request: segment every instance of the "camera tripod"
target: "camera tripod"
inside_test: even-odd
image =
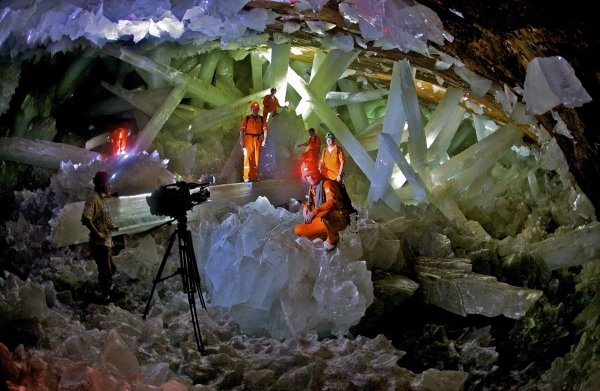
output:
[[[153,281],[153,285],[142,317],[145,321],[157,283],[164,281],[169,278],[179,274],[181,275],[184,293],[187,293],[197,347],[200,352],[204,354],[204,346],[202,340],[199,323],[195,297],[195,293],[198,293],[199,298],[202,308],[206,309],[206,305],[202,294],[200,276],[198,268],[191,238],[191,233],[187,228],[187,219],[185,215],[177,218],[177,228],[170,236],[166,250],[156,276]],[[176,272],[166,277],[162,277],[163,270],[175,240],[176,235],[178,238],[179,254],[180,262],[179,267]],[[165,224],[173,222],[171,221]]]

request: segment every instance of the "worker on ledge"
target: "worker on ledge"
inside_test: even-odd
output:
[[[270,94],[263,96],[263,118],[266,123],[271,112],[273,116],[277,115],[278,108],[282,108],[286,106],[280,105],[278,99],[275,95],[277,91],[274,87],[270,89]]]
[[[310,185],[308,200],[303,207],[302,213],[303,217],[303,222],[297,225],[294,230],[296,235],[306,237],[311,240],[318,238],[324,240],[324,248],[327,252],[335,249],[339,240],[339,232],[343,231],[348,225],[351,205],[348,201],[345,201],[340,190],[341,183],[323,177],[312,160],[308,160],[303,163],[301,168],[302,174]]]
[[[268,134],[268,129],[265,121],[263,117],[258,115],[260,107],[257,102],[252,102],[250,108],[252,113],[243,118],[240,128],[240,144],[243,151],[243,178],[244,182],[251,182],[259,181],[259,175],[258,170],[260,159],[261,148],[265,146]]]

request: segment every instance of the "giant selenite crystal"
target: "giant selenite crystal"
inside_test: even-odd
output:
[[[491,317],[502,315],[515,319],[522,318],[538,299],[542,296],[543,291],[521,288],[498,282],[495,277],[473,273],[470,260],[459,258],[433,258],[419,257],[416,262],[416,268],[418,280],[423,290],[426,303],[435,305],[453,313],[464,316],[471,314],[476,314]]]
[[[305,238],[297,238],[293,232],[293,227],[300,222],[301,216],[280,208],[276,209],[262,196],[255,201],[222,216],[216,222],[213,218],[202,221],[194,246],[198,254],[197,258],[208,288],[207,294],[211,306],[225,307],[244,333],[255,335],[267,333],[274,337],[283,337],[310,330],[325,334],[345,335],[350,327],[358,322],[373,299],[373,286],[364,260],[355,261],[339,247],[335,252],[326,253],[320,240],[312,242]]]

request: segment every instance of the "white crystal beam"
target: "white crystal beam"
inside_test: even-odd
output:
[[[91,161],[106,158],[106,156],[96,152],[90,151],[71,145],[42,140],[32,140],[16,137],[2,137],[0,140],[0,159],[18,162],[40,167],[54,169],[59,169],[62,161],[70,161],[73,163],[83,163],[87,164]]]
[[[409,138],[408,141],[408,153],[410,157],[410,161],[413,168],[417,173],[424,173],[427,166],[427,148],[424,130],[421,118],[420,105],[418,100],[411,68],[410,64],[407,59],[400,62],[400,79],[402,94],[403,105],[408,125]]]
[[[376,158],[374,175],[371,179],[371,185],[367,197],[367,205],[371,205],[382,197],[391,176],[394,164],[396,160],[383,143],[394,143],[390,148],[394,147],[398,148],[404,130],[405,116],[402,98],[402,94],[399,63],[395,62],[393,66],[392,76],[383,127],[383,131],[389,137],[379,137],[380,145]],[[408,164],[402,155],[402,157],[396,157],[401,160],[401,163],[397,163],[404,174],[406,179],[405,167],[401,167],[400,164]],[[402,186],[403,182],[397,185]]]
[[[148,150],[160,130],[180,103],[181,99],[185,96],[187,89],[187,84],[180,84],[174,88],[167,98],[139,134],[135,141],[132,151],[137,152]]]
[[[253,87],[253,91],[258,91],[263,89],[263,69],[262,71],[264,61],[259,53],[252,52],[250,56],[251,60],[252,82]]]
[[[452,193],[457,193],[463,190],[478,177],[496,163],[497,160],[513,145],[522,138],[523,133],[514,125],[508,124],[502,127],[492,134],[481,141],[473,145],[440,166],[435,168],[430,171],[431,178],[434,185],[439,185],[448,186]]]
[[[348,101],[347,103],[347,107],[353,126],[353,128],[357,130],[366,128],[368,125],[368,119],[362,104]],[[338,80],[338,85],[341,91],[352,93],[358,93],[359,89],[355,81],[344,79]]]
[[[275,87],[277,90],[276,94],[281,104],[286,101],[287,75],[289,64],[290,51],[291,47],[290,43],[286,43],[284,44],[273,44],[271,52],[271,76],[270,74],[271,87]]]
[[[208,83],[198,79],[193,78],[174,68],[156,63],[150,59],[123,47],[113,47],[106,45],[103,50],[109,54],[142,69],[146,70],[163,78],[174,85],[185,84],[190,93],[197,96],[211,105],[217,107],[222,105],[228,103],[228,98],[216,87]]]
[[[327,92],[329,92],[338,80],[356,58],[359,52],[355,51],[345,52],[341,50],[335,49],[329,52],[324,60],[320,64],[317,71],[311,75],[311,79],[308,85],[312,93],[320,99],[324,99]],[[310,102],[303,98],[297,108],[296,112],[302,114],[304,119],[308,118]]]
[[[419,202],[425,202],[427,199],[427,190],[420,176],[412,168],[400,150],[392,136],[384,132],[379,134],[380,144],[380,151],[394,160],[404,175],[407,181],[411,184],[412,198]]]
[[[291,67],[288,71],[288,80],[290,84],[303,99],[311,104],[307,109],[311,109],[304,114],[308,115],[313,113],[330,129],[335,133],[336,137],[357,165],[369,179],[374,176],[375,164],[367,152],[347,127],[329,107],[323,99],[318,97],[311,91],[306,83]],[[384,200],[392,209],[398,210],[400,206],[400,201],[395,192],[386,192]]]

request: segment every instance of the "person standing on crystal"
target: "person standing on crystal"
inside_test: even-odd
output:
[[[329,132],[325,135],[327,146],[323,149],[319,163],[319,170],[324,177],[341,183],[343,179],[343,171],[345,160],[345,155],[343,149],[336,145],[335,137],[332,132]]]
[[[267,121],[270,113],[274,116],[277,115],[278,108],[282,108],[285,106],[280,105],[278,99],[275,95],[277,91],[274,87],[270,89],[270,94],[263,96],[263,117],[265,122]]]
[[[303,162],[301,167],[302,175],[310,185],[309,191],[308,200],[304,205],[302,210],[303,222],[297,225],[294,230],[296,235],[306,237],[311,240],[318,238],[324,240],[324,250],[330,251],[336,248],[339,238],[339,232],[343,231],[348,225],[351,206],[349,200],[345,201],[341,191],[341,184],[337,181],[328,179],[322,176],[317,167],[311,159]]]
[[[103,299],[110,300],[110,295],[114,288],[113,279],[116,269],[113,259],[112,252],[112,232],[119,229],[113,225],[110,213],[106,203],[106,198],[110,197],[111,192],[110,175],[107,171],[102,170],[97,171],[93,179],[94,190],[87,198],[82,214],[81,223],[89,229],[89,248],[98,268],[98,279]]]
[[[313,160],[314,162],[318,162],[321,149],[321,141],[314,128],[309,128],[308,130],[309,136],[308,140],[304,143],[298,144],[297,147],[306,146],[308,150],[301,155],[301,161],[305,161],[309,159]]]
[[[258,115],[260,107],[257,102],[252,102],[251,107],[251,115],[244,116],[240,128],[240,142],[243,152],[243,178],[244,182],[259,181],[259,175],[258,170],[260,158],[261,148],[265,146],[268,134],[268,129],[265,121],[263,117]]]

